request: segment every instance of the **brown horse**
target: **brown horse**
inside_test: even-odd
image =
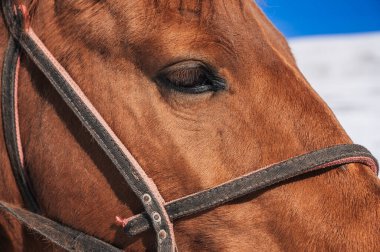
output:
[[[128,147],[149,176],[153,178],[165,199],[169,201],[218,184],[269,164],[327,146],[352,142],[329,108],[311,88],[300,72],[285,40],[252,1],[203,0],[72,0],[60,1],[46,0],[26,2],[33,14],[32,25],[35,31],[62,65],[66,68],[124,144]],[[291,181],[174,224],[179,251],[325,251],[380,251],[380,181],[365,165],[351,164],[344,167]],[[139,238],[128,238],[115,223],[115,216],[127,217],[142,212],[142,207],[121,177],[111,168],[112,164],[90,137],[42,75],[27,58],[21,58],[19,98],[20,130],[28,172],[37,200],[46,216],[130,251],[154,250],[154,236],[149,231]],[[40,237],[24,229],[16,220],[7,215],[0,214],[0,251],[38,251],[56,249]],[[1,130],[0,135],[0,199],[17,205],[24,206],[11,169]],[[0,20],[0,59],[1,63],[8,38],[7,28]]]

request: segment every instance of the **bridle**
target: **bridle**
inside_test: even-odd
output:
[[[275,164],[260,169],[212,188],[169,202],[165,202],[157,187],[140,166],[136,160],[115,134],[68,73],[58,62],[36,35],[30,26],[27,11],[24,5],[16,3],[11,0],[2,0],[3,16],[10,32],[9,42],[4,61],[2,77],[2,111],[5,140],[14,175],[24,202],[28,210],[0,201],[0,209],[11,214],[20,222],[62,248],[71,251],[75,250],[104,251],[120,251],[113,246],[94,237],[78,231],[46,218],[39,213],[39,207],[27,178],[24,165],[18,122],[17,100],[18,80],[18,71],[20,59],[20,50],[24,51],[50,82],[62,99],[73,112],[100,147],[109,158],[117,170],[140,200],[145,209],[144,213],[125,219],[118,219],[127,235],[135,236],[150,228],[155,231],[158,251],[176,251],[176,246],[172,224],[174,220],[206,211],[236,199],[303,174],[351,163],[361,163],[368,166],[377,174],[378,170],[377,161],[366,148],[358,145],[338,145],[322,149]]]

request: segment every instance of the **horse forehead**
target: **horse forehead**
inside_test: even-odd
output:
[[[182,22],[196,22],[199,26],[206,25],[216,25],[216,24],[224,21],[229,22],[233,19],[237,19],[243,16],[246,9],[244,6],[248,6],[247,4],[243,4],[243,1],[247,3],[252,3],[251,0],[244,0],[232,1],[220,0],[216,1],[210,0],[140,0],[124,3],[119,7],[114,5],[113,8],[120,8],[126,14],[128,21],[142,22],[146,21],[151,22],[153,18],[155,20],[160,19],[165,22],[169,23]]]
[[[153,38],[157,40],[162,39],[166,35],[187,38],[190,43],[192,38],[207,41],[214,40],[226,42],[228,44],[234,44],[232,40],[236,38],[238,33],[248,33],[248,29],[251,30],[252,23],[248,25],[245,21],[246,16],[243,12],[253,12],[249,5],[254,3],[250,0],[229,1],[223,0],[214,1],[210,0],[140,0],[134,4],[130,2],[123,5],[121,16],[117,19],[125,21],[124,25],[130,42],[138,44],[145,40],[149,40]],[[249,15],[250,19],[254,15]]]
[[[212,35],[218,32],[223,34],[226,37],[231,37],[228,32],[236,33],[239,28],[240,32],[249,26],[244,21],[246,12],[252,12],[252,8],[250,8],[253,3],[251,0],[219,0],[215,1],[211,0],[133,0],[129,1],[117,0],[91,0],[87,1],[61,2],[56,3],[56,14],[60,15],[64,18],[72,16],[79,20],[81,24],[85,23],[91,24],[91,26],[99,26],[99,20],[103,20],[106,23],[113,24],[116,29],[121,30],[119,34],[127,35],[129,39],[136,39],[137,44],[152,33],[154,34],[158,30],[170,31],[171,29],[183,32],[187,30],[199,33],[204,32]]]
[[[129,6],[133,5],[135,6],[139,5],[143,5],[147,9],[154,9],[159,11],[166,10],[171,10],[169,11],[177,10],[181,14],[191,13],[201,18],[207,18],[207,15],[219,10],[219,11],[223,9],[229,11],[229,12],[234,11],[242,12],[246,3],[251,3],[253,0],[236,0],[232,1],[228,0],[175,0],[139,0],[134,1],[136,4],[130,2]],[[232,15],[237,14],[235,13],[231,13]]]
[[[123,40],[131,49],[133,55],[138,55],[141,64],[147,65],[146,61],[153,62],[157,67],[161,61],[163,62],[192,57],[218,61],[224,60],[231,62],[227,65],[234,65],[241,57],[246,60],[254,55],[245,53],[259,50],[260,46],[268,44],[262,34],[260,11],[256,4],[250,0],[214,0],[135,0],[125,2],[120,10],[118,20],[124,31],[122,36]]]

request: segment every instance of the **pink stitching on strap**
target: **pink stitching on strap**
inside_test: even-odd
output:
[[[360,156],[356,157],[353,157],[345,158],[327,163],[316,167],[315,168],[308,171],[313,171],[322,169],[338,165],[341,165],[355,163],[360,163],[366,165],[376,174],[377,174],[378,170],[378,168],[376,164],[373,159],[370,158],[365,156]]]
[[[21,140],[20,133],[19,121],[18,104],[18,85],[19,79],[20,59],[20,55],[17,60],[16,67],[15,76],[14,95],[14,102],[15,124],[16,136],[18,153],[21,164],[21,165],[24,169],[24,158]]]

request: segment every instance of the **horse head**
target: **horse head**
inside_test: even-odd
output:
[[[255,3],[250,1],[152,0],[109,1],[81,0],[49,1],[32,2],[32,25],[35,32],[77,83],[118,137],[156,184],[167,202],[214,186],[265,166],[311,151],[333,145],[351,143],[350,139],[329,108],[312,88],[299,70],[286,40],[265,16]],[[282,250],[375,248],[379,228],[372,219],[379,215],[379,183],[366,166],[351,164],[325,173],[317,173],[302,180],[295,179],[199,215],[176,222],[174,228],[179,249],[193,251],[203,250],[218,251]],[[133,249],[149,249],[154,246],[153,235],[149,232],[138,238],[128,238],[115,223],[115,216],[129,217],[142,211],[142,207],[127,185],[113,169],[110,161],[91,138],[32,62],[22,58],[20,76],[19,105],[21,137],[28,171],[37,200],[46,216],[124,248]],[[359,240],[357,232],[365,234]]]

